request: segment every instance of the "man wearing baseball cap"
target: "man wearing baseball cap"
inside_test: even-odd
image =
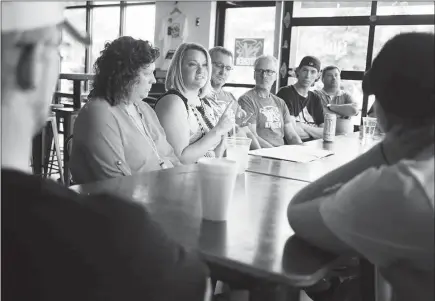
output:
[[[288,107],[291,115],[292,115],[292,122],[298,134],[303,141],[322,138],[323,134],[323,126],[324,120],[323,109],[320,97],[315,93],[310,91],[310,87],[318,80],[321,68],[321,64],[319,59],[313,56],[306,56],[301,61],[299,65],[295,70],[297,81],[294,85],[287,86],[282,88],[278,91],[277,96],[283,99]]]
[[[29,162],[32,138],[45,124],[59,72],[59,47],[62,28],[79,42],[87,45],[91,42],[88,36],[80,34],[63,16],[63,4],[58,2],[32,2],[2,1],[1,6],[1,142],[2,160],[1,164],[2,214],[2,300],[42,300],[46,301],[75,300],[201,300],[205,297],[207,269],[194,253],[188,251],[171,241],[155,223],[140,205],[111,196],[82,196],[51,181],[30,174]]]
[[[385,139],[364,154],[307,186],[292,199],[288,212],[289,222],[296,234],[317,246],[336,253],[358,254],[363,256],[375,265],[377,269],[392,288],[393,298],[387,300],[403,301],[407,300],[434,301],[434,148],[435,122],[434,33],[401,33],[388,41],[374,60],[371,68],[365,75],[363,81],[364,94],[375,95],[375,110],[379,125],[386,134]]]

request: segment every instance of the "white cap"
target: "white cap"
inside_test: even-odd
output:
[[[31,2],[9,1],[1,1],[1,32],[21,31],[37,29],[60,24],[60,25],[64,25],[65,29],[75,38],[83,44],[90,44],[90,39],[88,35],[83,35],[77,30],[65,19],[64,14],[65,2]]]

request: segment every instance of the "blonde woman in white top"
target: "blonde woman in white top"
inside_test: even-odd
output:
[[[162,126],[165,130],[167,139],[174,149],[175,153],[183,164],[195,163],[202,156],[221,157],[225,149],[224,137],[233,127],[234,120],[225,113],[218,121],[214,119],[213,111],[207,100],[202,98],[210,92],[211,66],[211,60],[207,51],[203,46],[193,43],[183,43],[178,48],[174,55],[168,71],[165,86],[167,92],[157,102],[155,110]]]

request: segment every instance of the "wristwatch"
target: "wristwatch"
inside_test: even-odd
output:
[[[331,104],[328,104],[326,106],[329,110],[331,106]]]

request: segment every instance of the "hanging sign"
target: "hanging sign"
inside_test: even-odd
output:
[[[264,39],[250,38],[235,38],[235,49],[234,64],[237,66],[253,66],[256,58],[264,54]]]

